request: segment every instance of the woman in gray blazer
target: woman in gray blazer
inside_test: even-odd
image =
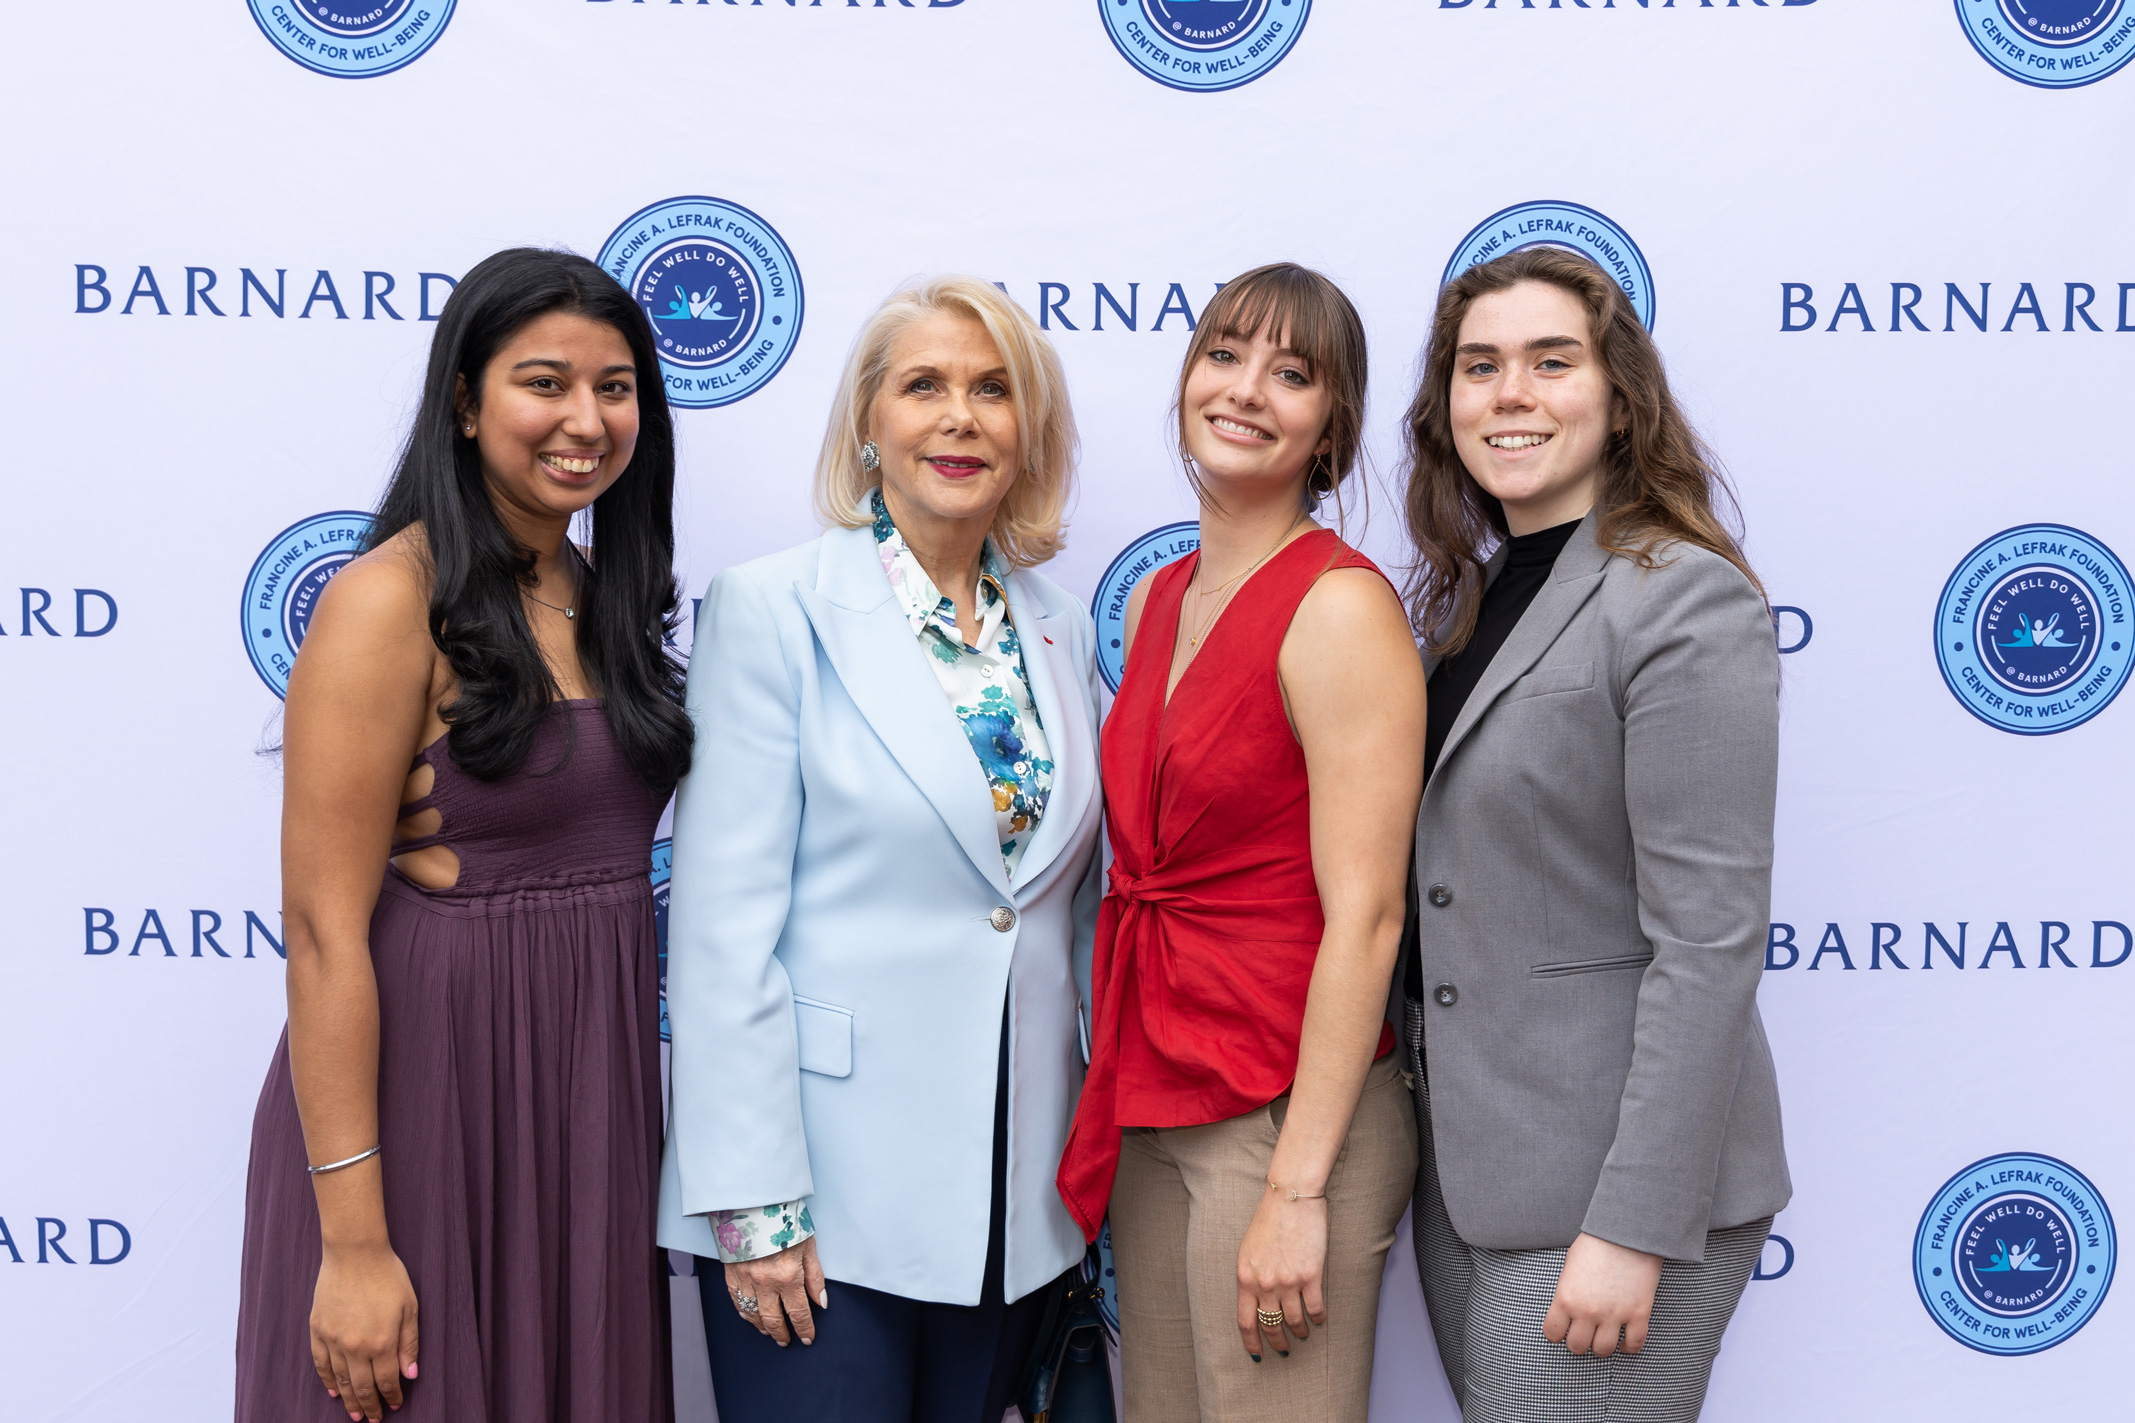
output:
[[[1724,485],[1670,395],[1657,351],[1613,280],[1582,256],[1539,246],[1472,268],[1442,288],[1420,390],[1408,414],[1408,523],[1421,558],[1410,601],[1430,669],[1425,795],[1418,814],[1403,1019],[1423,1142],[1415,1206],[1417,1254],[1439,1351],[1466,1420],[1695,1420],[1720,1340],[1777,1212],[1790,1198],[1774,1069],[1755,1004],[1768,918],[1777,747],[1777,652],[1761,589],[1713,506]]]

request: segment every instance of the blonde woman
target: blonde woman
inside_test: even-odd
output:
[[[1086,963],[1097,909],[1096,846],[1100,822],[1093,625],[1081,603],[1032,570],[1058,550],[1077,442],[1058,358],[1030,318],[987,282],[945,277],[897,294],[865,323],[845,369],[817,467],[816,497],[829,532],[802,546],[723,571],[706,597],[688,688],[701,754],[676,808],[670,947],[673,1099],[661,1190],[661,1244],[700,1255],[708,1344],[722,1423],[999,1421],[1031,1344],[1046,1287],[1083,1256],[1083,1237],[1051,1185],[1081,1081],[1076,962]]]

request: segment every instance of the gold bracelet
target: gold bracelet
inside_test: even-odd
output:
[[[1300,1200],[1326,1200],[1324,1189],[1321,1193],[1310,1194],[1300,1193],[1294,1189],[1281,1186],[1269,1178],[1267,1185],[1269,1189],[1286,1193],[1286,1202],[1294,1202]]]

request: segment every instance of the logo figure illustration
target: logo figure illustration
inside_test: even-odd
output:
[[[2091,1182],[2067,1163],[2037,1153],[2015,1152],[1975,1162],[1946,1181],[1922,1215],[1914,1240],[1914,1279],[1923,1305],[1942,1331],[1972,1349],[1999,1355],[2030,1354],[2052,1347],[2081,1329],[2101,1305],[2113,1277],[2117,1246],[2113,1216]]]
[[[2059,622],[2061,614],[2056,612],[2043,625],[2032,626],[2025,614],[2018,614],[2018,633],[2011,641],[1998,645],[2008,648],[2028,647],[2051,648],[2065,648],[2070,646],[2056,626]]]
[[[723,309],[724,303],[715,299],[715,292],[686,293],[677,285],[668,304],[668,312],[664,320],[687,320],[720,321],[729,319]],[[747,319],[747,312],[742,312],[730,318],[736,326]]]
[[[1945,586],[1936,610],[1936,656],[1946,684],[1969,712],[1999,729],[2029,735],[2050,734],[2080,725],[2103,710],[2127,682],[2135,643],[2128,572],[2109,548],[2082,531],[2054,524],[2032,524],[2000,532],[1967,554]]]
[[[670,404],[684,408],[713,408],[742,399],[769,381],[785,363],[798,337],[804,306],[801,278],[792,254],[775,230],[754,212],[719,198],[690,196],[670,199],[636,213],[610,235],[597,260],[636,299],[653,326]]]
[[[1975,1273],[2014,1272],[2047,1272],[2048,1267],[2037,1263],[2035,1257],[2038,1241],[2034,1237],[2015,1253],[2000,1239],[1995,1240],[1995,1250],[1985,1266],[1975,1267]],[[2059,1268],[2057,1263],[2052,1269],[2057,1273]]]

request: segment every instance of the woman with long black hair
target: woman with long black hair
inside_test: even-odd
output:
[[[639,308],[598,266],[567,253],[516,248],[469,271],[443,310],[414,427],[365,546],[323,594],[290,678],[286,709],[283,868],[289,1021],[256,1110],[246,1208],[234,1415],[242,1423],[369,1418],[635,1423],[669,1416],[654,1225],[660,1114],[656,939],[647,858],[661,808],[692,757],[681,670],[665,642],[678,617],[672,557],[673,436],[652,334]],[[571,521],[591,510],[588,547],[569,540]]]

